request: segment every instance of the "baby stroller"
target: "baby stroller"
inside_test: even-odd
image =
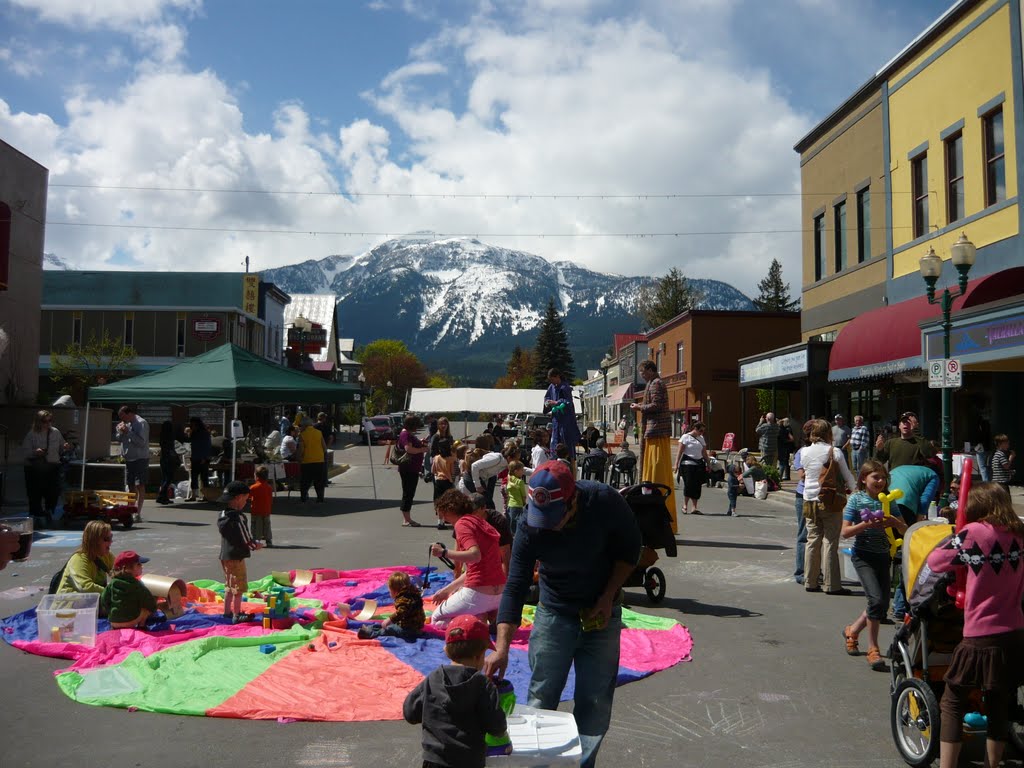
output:
[[[676,558],[677,550],[675,535],[671,529],[671,520],[664,500],[672,492],[668,486],[650,482],[643,482],[620,490],[633,511],[642,535],[643,549],[639,563],[624,585],[626,587],[643,586],[650,600],[656,604],[663,599],[666,591],[666,580],[663,571],[653,565],[659,558],[657,550],[664,549],[667,556]]]
[[[929,766],[938,754],[940,721],[939,701],[944,689],[943,679],[955,648],[963,636],[963,614],[946,591],[953,579],[952,574],[933,573],[925,564],[930,552],[953,533],[954,527],[942,519],[917,522],[908,529],[903,540],[902,576],[908,593],[909,611],[903,624],[898,628],[889,651],[891,679],[891,724],[893,739],[904,761],[911,766]],[[1024,709],[1021,705],[1023,689],[1018,692],[1011,717],[1010,740],[1019,751],[1024,749]],[[965,718],[965,732],[984,730],[984,704],[979,690],[978,697],[979,711],[969,713]]]

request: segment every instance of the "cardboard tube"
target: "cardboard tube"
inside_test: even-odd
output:
[[[377,609],[377,601],[375,600],[369,599],[365,601],[362,609],[354,618],[360,621],[366,621],[372,618]]]
[[[140,580],[143,584],[158,601],[163,600],[166,604],[163,610],[167,616],[173,618],[181,615],[184,611],[184,600],[187,593],[187,587],[183,579],[153,574],[143,574]]]

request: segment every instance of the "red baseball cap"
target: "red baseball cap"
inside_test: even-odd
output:
[[[460,615],[453,619],[447,627],[445,635],[445,642],[448,643],[469,640],[479,640],[486,641],[489,649],[494,650],[495,648],[490,636],[488,625],[474,615]]]
[[[559,460],[553,460],[544,463],[535,469],[529,480],[526,523],[532,527],[542,529],[551,529],[557,526],[565,516],[568,502],[575,493],[576,485],[572,471],[567,464]]]
[[[119,570],[129,567],[137,563],[144,563],[149,562],[149,558],[140,556],[136,551],[128,550],[118,554],[114,563],[114,567]]]

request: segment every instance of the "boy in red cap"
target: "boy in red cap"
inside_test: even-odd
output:
[[[148,618],[157,608],[156,599],[140,580],[142,573],[142,564],[149,560],[130,550],[121,552],[115,559],[112,577],[100,596],[100,603],[109,619],[113,629],[144,627]]]
[[[452,664],[434,669],[407,697],[403,706],[404,717],[410,724],[422,723],[423,768],[483,768],[486,759],[485,734],[500,736],[507,732],[506,714],[500,705],[498,691],[493,682],[480,673],[486,652],[494,649],[487,625],[475,616],[462,615],[453,619],[447,626],[445,651]]]

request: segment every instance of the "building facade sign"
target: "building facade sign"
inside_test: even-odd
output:
[[[319,348],[326,346],[327,342],[327,329],[320,327],[315,327],[304,330],[299,328],[289,328],[287,332],[287,341],[289,346],[302,346],[306,348],[312,347]]]
[[[221,335],[222,323],[219,318],[209,317],[198,317],[193,320],[193,334],[194,338],[205,341],[209,341],[215,339]]]
[[[619,381],[624,382],[632,381],[635,382],[638,380],[637,373],[637,346],[636,342],[631,342],[620,349],[619,358]]]
[[[1024,348],[1024,312],[1013,315],[986,321],[978,321],[954,327],[951,332],[950,341],[950,356],[968,356],[1015,348]],[[927,356],[929,360],[943,359],[944,355],[942,330],[927,332],[926,339]]]
[[[248,273],[243,276],[243,311],[248,314],[254,316],[258,316],[259,298],[259,275]]]
[[[806,349],[802,349],[793,352],[740,365],[739,377],[741,385],[751,384],[760,381],[791,377],[795,378],[805,376],[808,370]]]

